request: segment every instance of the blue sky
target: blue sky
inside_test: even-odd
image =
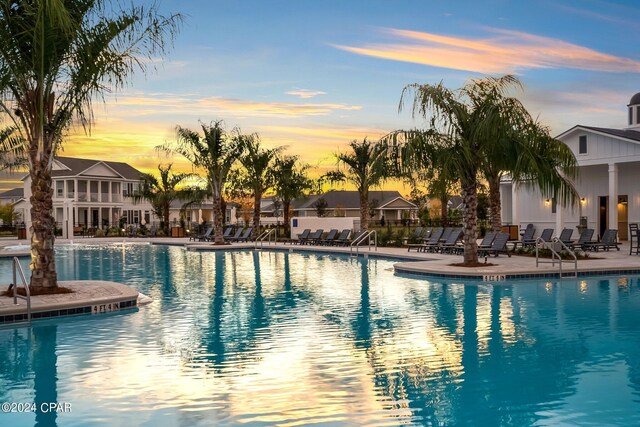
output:
[[[155,61],[157,72],[135,78],[131,87],[96,108],[96,122],[91,136],[73,135],[65,146],[65,155],[126,161],[148,172],[160,161],[152,147],[174,139],[175,125],[197,128],[199,119],[205,122],[223,119],[229,128],[239,126],[243,132],[258,132],[266,146],[287,145],[290,153],[297,154],[321,171],[333,165],[332,153],[342,149],[351,139],[376,138],[391,130],[419,126],[423,122],[411,119],[409,112],[397,113],[402,87],[412,83],[436,83],[442,80],[447,87],[458,88],[469,78],[515,73],[525,85],[525,93],[518,94],[533,115],[537,116],[557,134],[576,124],[621,128],[625,126],[627,101],[640,89],[640,55],[636,42],[640,29],[640,3],[633,1],[344,1],[190,1],[163,0],[161,10],[184,13],[185,22],[167,59]]]

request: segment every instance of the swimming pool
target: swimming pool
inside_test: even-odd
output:
[[[32,328],[0,329],[0,402],[55,402],[71,404],[70,412],[0,413],[0,426],[151,425],[155,426],[270,425],[510,425],[640,425],[640,281],[638,277],[597,278],[575,281],[533,281],[496,285],[395,276],[390,259],[353,259],[339,255],[241,251],[199,253],[166,246],[115,245],[108,247],[58,247],[57,264],[61,279],[103,279],[127,283],[155,299],[151,305],[133,311],[35,322]],[[0,277],[8,278],[9,264],[0,259]]]

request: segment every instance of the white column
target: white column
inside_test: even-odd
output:
[[[512,217],[511,224],[516,225],[520,227],[519,203],[518,191],[516,188],[515,184],[511,183],[512,199]]]
[[[74,225],[73,218],[73,213],[70,201],[65,201],[64,205],[63,214],[66,226],[65,228],[66,232],[66,239],[73,239],[73,229]]]
[[[608,210],[608,228],[613,229],[618,229],[618,207],[617,209],[618,201],[618,165],[614,163],[610,163],[608,168],[609,176],[608,182],[609,186],[609,190],[608,195],[609,199]]]
[[[557,200],[556,201],[556,209],[555,220],[556,224],[555,225],[555,236],[559,236],[564,227],[564,217],[563,208]]]
[[[97,228],[102,228],[102,207],[103,206],[99,205],[98,212],[98,221]]]

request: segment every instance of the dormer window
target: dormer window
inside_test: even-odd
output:
[[[628,118],[628,124],[630,127],[633,123],[633,107],[629,107],[628,113],[629,111]]]
[[[579,148],[578,153],[581,154],[587,154],[587,137],[586,135],[583,135],[579,136]]]

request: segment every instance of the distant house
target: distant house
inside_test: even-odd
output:
[[[134,202],[133,196],[138,190],[142,173],[126,163],[66,157],[55,157],[53,164],[52,174],[53,186],[53,215],[58,227],[63,230],[63,236],[71,236],[79,229],[91,228],[89,229],[116,227],[120,225],[121,221],[125,224],[147,224],[157,221],[149,203],[145,201]],[[30,211],[31,179],[29,175],[23,177],[24,185],[24,193],[25,213]],[[27,214],[24,218],[27,228],[31,225],[31,216]]]
[[[628,117],[628,128],[620,129],[577,125],[567,130],[556,137],[570,148],[578,161],[578,177],[575,186],[579,194],[579,203],[572,207],[563,207],[554,200],[536,191],[523,186],[515,187],[507,178],[501,183],[502,217],[504,222],[524,227],[528,223],[533,223],[539,233],[543,228],[554,228],[556,235],[564,228],[580,229],[586,227],[594,229],[597,234],[601,236],[607,228],[617,229],[622,240],[628,239],[628,223],[640,223],[640,189],[638,185],[640,160],[640,93],[636,93],[627,105]]]
[[[170,223],[174,225],[179,223],[182,217],[187,224],[187,226],[191,226],[195,224],[201,224],[202,222],[213,223],[213,204],[211,200],[206,200],[200,203],[188,203],[183,200],[175,200],[171,203],[170,212]],[[237,214],[238,204],[234,202],[227,202],[224,220],[225,224],[235,224],[237,221]]]
[[[317,207],[318,203],[322,198],[326,203],[326,212],[325,216],[335,216],[356,217],[360,217],[360,206],[359,193],[356,191],[342,191],[332,190],[322,194],[314,195],[307,198],[295,201],[293,209],[295,216],[302,217],[317,216]],[[369,206],[372,214],[371,219],[375,221],[379,221],[384,217],[385,221],[399,222],[403,219],[403,215],[407,218],[416,220],[418,207],[414,204],[406,199],[397,191],[369,191]]]
[[[12,204],[14,207],[14,222],[18,223],[24,221],[26,204],[24,200],[24,188],[15,188],[10,190],[0,193],[0,204],[6,205],[7,204]]]

